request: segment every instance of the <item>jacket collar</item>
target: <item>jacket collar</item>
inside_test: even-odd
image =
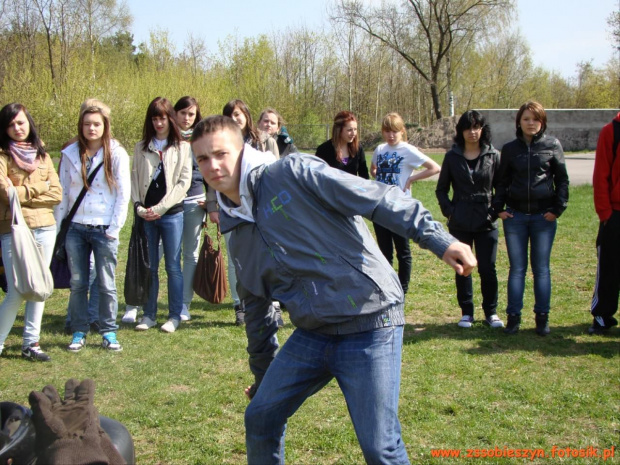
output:
[[[216,193],[220,207],[225,214],[232,218],[238,218],[250,222],[255,222],[253,215],[253,208],[254,196],[253,192],[255,183],[262,173],[265,167],[277,160],[271,152],[261,152],[253,148],[249,145],[245,143],[241,157],[241,170],[239,190],[241,205],[235,205],[230,199],[218,192]]]
[[[490,153],[494,153],[495,149],[492,145],[483,145],[481,148],[480,157],[481,157]],[[458,155],[464,157],[464,151],[462,147],[457,144],[453,144],[451,150]]]
[[[63,162],[70,162],[73,167],[80,173],[82,164],[79,151],[79,145],[77,141],[64,148],[61,152]],[[97,166],[101,162],[103,161],[103,149],[100,149],[97,153],[93,158],[93,167]],[[112,153],[119,145],[118,141],[111,139],[110,144],[110,149]]]

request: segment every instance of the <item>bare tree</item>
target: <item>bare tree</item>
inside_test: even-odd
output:
[[[452,50],[457,44],[462,46],[484,36],[486,25],[502,17],[512,7],[512,0],[408,0],[398,5],[383,3],[380,7],[368,6],[361,0],[338,0],[332,20],[350,24],[362,30],[398,53],[423,79],[429,87],[432,99],[434,115],[438,119],[442,118],[441,101],[441,84],[444,68]],[[452,72],[449,68],[448,75]]]
[[[132,22],[132,17],[125,2],[124,1],[119,3],[115,0],[76,0],[76,11],[79,11],[82,19],[81,22],[91,50],[91,59],[95,54],[95,49],[97,45],[102,37],[111,36],[120,31],[127,30]]]
[[[56,11],[56,5],[55,0],[33,0],[40,17],[42,26],[44,30],[47,44],[48,65],[51,76],[52,84],[54,88],[54,95],[57,99],[58,94],[57,91],[57,76],[54,55],[54,46],[56,39],[55,19]]]
[[[191,66],[193,75],[197,75],[200,70],[206,69],[207,61],[207,48],[204,39],[197,37],[191,33],[188,34],[182,55],[184,59],[188,60]]]

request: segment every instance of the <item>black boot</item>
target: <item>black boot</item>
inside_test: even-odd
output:
[[[535,330],[537,334],[541,336],[545,336],[550,333],[550,329],[548,323],[548,313],[541,313],[535,315],[536,330]]]
[[[244,306],[240,305],[235,305],[234,307],[236,320],[235,321],[235,325],[240,326],[246,325],[245,324],[245,313]]]
[[[504,329],[504,333],[509,334],[516,334],[519,330],[521,319],[521,315],[515,314],[508,314],[508,318],[506,328]]]

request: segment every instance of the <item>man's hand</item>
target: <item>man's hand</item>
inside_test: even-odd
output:
[[[473,270],[474,267],[477,266],[477,261],[471,250],[470,246],[464,243],[458,241],[451,244],[446,250],[442,258],[449,265],[460,275],[465,276],[469,276]]]

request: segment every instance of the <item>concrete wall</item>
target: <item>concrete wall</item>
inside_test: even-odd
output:
[[[561,143],[565,151],[595,150],[598,139],[598,135],[603,126],[608,123],[617,115],[620,110],[616,109],[548,109],[547,114],[547,129],[546,134],[556,137]],[[495,147],[499,149],[507,142],[513,140],[516,136],[515,120],[518,109],[488,109],[479,111],[484,114],[491,127],[492,133],[492,140]]]
[[[599,131],[615,117],[620,110],[616,109],[548,109],[547,114],[547,129],[546,133],[559,139],[565,151],[595,151]],[[437,148],[448,149],[452,146],[456,124],[460,115],[455,117],[447,117],[435,122],[429,127],[410,135],[410,142],[422,148]],[[478,111],[483,113],[491,127],[493,145],[498,149],[516,137],[516,131],[515,120],[518,109],[487,109]]]

